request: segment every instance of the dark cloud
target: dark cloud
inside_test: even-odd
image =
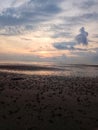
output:
[[[87,51],[87,49],[76,48],[75,45],[81,44],[84,45],[88,45],[88,39],[87,38],[88,34],[85,30],[84,27],[80,28],[80,34],[79,34],[75,37],[75,41],[73,42],[57,42],[52,45],[57,49],[62,50],[81,50],[79,51],[83,50],[81,51]]]
[[[48,19],[49,21],[50,17],[51,17],[56,14],[60,12],[61,10],[61,9],[55,1],[56,0],[54,0],[50,2],[48,1],[32,0],[18,7],[13,8],[13,7],[5,9],[1,14],[0,17],[0,24],[3,25],[9,25],[7,26],[11,25],[10,26],[22,24],[36,22],[34,23],[38,22],[43,21]]]
[[[0,28],[4,28],[3,29],[7,26],[7,27],[12,26],[21,26],[26,27],[25,29],[29,30],[30,28],[29,24],[30,25],[32,25],[32,29],[35,30],[33,29],[39,25],[39,24],[49,20],[53,19],[53,15],[54,16],[62,11],[60,7],[59,8],[58,0],[57,1],[56,3],[56,0],[49,0],[51,1],[47,0],[48,1],[42,0],[44,1],[40,0],[31,0],[23,4],[18,7],[11,7],[3,10],[0,14]],[[15,33],[14,31],[13,33]],[[17,31],[17,28],[16,29]]]
[[[93,12],[91,13],[87,13],[82,15],[81,18],[88,21],[89,20],[93,21],[98,20],[98,13]]]
[[[90,9],[93,7],[97,4],[98,4],[98,1],[96,0],[87,0],[83,2],[82,0],[81,3],[77,3],[73,4],[80,8],[83,9],[87,9],[85,10]]]
[[[63,50],[73,50],[75,48],[73,47],[75,44],[75,42],[56,42],[58,43],[54,43],[53,45],[56,49]]]
[[[10,29],[6,34],[2,32],[1,34],[10,35],[15,35],[20,34],[16,32],[21,32],[20,27],[21,25],[24,29],[22,33],[26,32],[24,30],[30,31],[38,29],[39,31],[39,25],[45,23],[45,22],[53,20],[55,18],[56,20],[56,17],[55,16],[63,11],[59,5],[64,1],[62,0],[30,0],[25,3],[21,4],[20,6],[16,6],[4,9],[0,14],[0,28],[5,29],[6,26],[14,26],[16,27],[16,31],[11,28]],[[93,11],[89,13],[87,13],[88,11],[87,12],[83,12],[81,15],[77,16],[78,15],[72,16],[68,16],[68,15],[64,17],[62,15],[60,16],[59,17],[60,20],[62,20],[62,24],[57,23],[57,25],[55,22],[53,23],[47,24],[47,26],[51,26],[51,24],[54,24],[49,31],[52,32],[54,32],[54,35],[50,37],[53,37],[51,38],[65,37],[69,37],[73,36],[69,33],[70,30],[68,29],[67,31],[68,26],[70,29],[70,25],[73,28],[75,28],[75,26],[83,26],[84,23],[88,24],[87,23],[95,21],[95,20],[98,21],[98,13]],[[79,5],[77,6],[81,6],[82,9],[82,6],[89,6],[89,7],[95,4],[96,2],[96,0],[92,1],[93,0],[86,0],[82,2],[79,1],[78,3]],[[65,29],[67,33],[59,31],[59,30],[63,30]],[[55,27],[55,23],[56,25]],[[13,30],[13,34],[12,32]]]
[[[81,44],[86,45],[88,44],[88,38],[87,40],[88,32],[86,32],[83,26],[80,30],[80,34],[78,34],[75,38],[77,42],[77,44]]]
[[[79,51],[88,51],[88,49],[76,48],[75,45],[77,43],[73,42],[62,42],[60,43],[59,41],[58,43],[54,43],[53,45],[56,49],[61,50],[69,50],[76,51],[74,50]]]
[[[68,32],[58,32],[60,31],[56,32],[55,33],[52,37],[53,38],[60,38],[58,37],[62,38],[60,37],[65,37],[69,38],[72,37],[72,34]]]
[[[62,18],[66,24],[64,25],[67,26],[74,26],[72,27],[76,26],[80,26],[84,24],[85,23],[93,22],[98,21],[98,13],[94,12],[90,12],[92,13],[86,13],[76,16],[66,16]]]

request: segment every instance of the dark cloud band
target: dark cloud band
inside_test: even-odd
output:
[[[81,28],[80,29],[80,34],[79,34],[75,37],[75,41],[73,42],[58,42],[53,44],[53,45],[56,49],[63,50],[82,50],[86,51],[86,49],[76,48],[75,49],[75,45],[81,44],[84,45],[88,45],[88,41],[87,36],[88,36],[88,32],[85,31],[84,27],[83,27]]]

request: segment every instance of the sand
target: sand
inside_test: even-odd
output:
[[[54,76],[46,76],[28,75],[16,74],[6,73],[0,72],[0,130],[97,130],[98,128],[98,77],[74,77]]]

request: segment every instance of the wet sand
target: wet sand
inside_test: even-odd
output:
[[[98,77],[74,77],[54,76],[42,76],[32,75],[12,74],[10,73],[0,72],[0,130],[98,130]]]
[[[50,66],[45,66],[39,65],[41,66],[37,65],[33,65],[19,64],[21,65],[17,64],[19,65],[11,64],[0,64],[0,69],[6,70],[4,69],[9,70],[21,70],[26,71],[24,70],[33,71],[48,70],[46,71],[51,70],[49,71],[57,70],[55,71],[59,70],[57,71],[62,70],[64,70],[56,67],[55,68]]]

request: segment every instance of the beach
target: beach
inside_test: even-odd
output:
[[[80,77],[62,76],[40,75],[29,75],[13,73],[4,72],[0,72],[0,130],[22,130],[20,129],[27,130],[97,130],[98,128],[98,77]]]
[[[98,130],[98,0],[0,0],[0,130]]]

